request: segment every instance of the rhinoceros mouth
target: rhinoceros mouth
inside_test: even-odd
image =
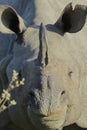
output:
[[[59,127],[63,127],[66,120],[67,108],[64,109],[63,107],[63,109],[57,112],[56,113],[56,114],[51,115],[47,116],[43,116],[38,114],[36,114],[31,111],[32,112],[28,111],[28,115],[33,125],[37,128],[41,130],[45,130],[43,129],[48,130],[55,130],[61,128]]]
[[[37,128],[41,130],[45,130],[43,129],[48,130],[54,130],[58,129],[63,126],[64,122],[65,122],[65,118],[61,119],[59,119],[60,117],[59,118],[49,119],[49,117],[43,117],[43,118],[35,116],[36,115],[33,116],[32,114],[31,120],[32,124]]]

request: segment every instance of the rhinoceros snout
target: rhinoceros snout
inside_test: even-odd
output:
[[[48,86],[46,89],[47,90],[42,89],[40,90],[36,88],[37,89],[31,89],[28,94],[29,94],[29,103],[27,109],[28,115],[31,120],[31,121],[38,129],[40,128],[42,130],[48,130],[48,128],[53,130],[59,128],[64,122],[66,117],[67,107],[67,99],[65,99],[66,97],[66,92],[64,90],[56,91],[55,90],[55,95],[53,95],[54,89],[50,90]]]
[[[36,90],[32,90],[27,94],[29,94],[29,98],[28,111],[29,111],[34,114],[38,116],[43,117],[51,115],[51,113],[56,113],[56,112],[58,109],[63,103],[63,101],[64,99],[64,102],[67,102],[66,101],[65,97],[66,99],[66,94],[64,90],[60,92],[60,94],[56,96],[56,98],[48,93],[46,93],[46,95],[42,93],[41,94],[38,90],[34,91]],[[65,104],[66,104],[68,103],[64,103]]]

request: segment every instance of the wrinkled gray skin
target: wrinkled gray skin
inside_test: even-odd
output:
[[[42,10],[44,9],[51,11],[48,5],[48,1],[44,4],[47,1],[41,2],[38,0],[33,1],[35,5],[35,14],[31,15],[31,25],[27,26],[26,24],[16,11],[13,8],[3,5],[0,6],[0,30],[2,33],[15,34],[13,40],[14,45],[9,44],[8,55],[1,59],[0,66],[0,82],[2,89],[7,87],[11,80],[12,76],[13,70],[19,71],[19,80],[21,80],[24,76],[25,80],[25,84],[22,86],[11,91],[11,99],[16,99],[17,105],[11,107],[7,110],[1,113],[0,114],[0,130],[5,130],[8,126],[10,122],[16,126],[10,129],[27,130],[62,130],[64,127],[74,123],[83,128],[87,128],[87,88],[86,86],[87,82],[86,77],[87,79],[87,69],[86,71],[87,65],[86,61],[87,51],[86,43],[87,37],[87,29],[85,24],[86,20],[87,10],[86,1],[84,5],[76,5],[74,9],[72,8],[72,4],[70,3],[66,6],[61,15],[55,23],[56,24],[51,24],[52,19],[50,14],[48,18],[48,11],[45,18]],[[38,24],[42,22],[47,25],[40,24]],[[32,6],[32,1],[29,2]],[[39,7],[43,8],[40,11]],[[31,14],[34,13],[31,10]],[[41,14],[37,12],[41,11]],[[26,5],[28,4],[26,0]],[[32,18],[34,19],[32,23]],[[46,9],[45,4],[47,5]]]

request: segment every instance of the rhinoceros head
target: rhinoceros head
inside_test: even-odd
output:
[[[25,85],[17,91],[14,90],[13,94],[19,105],[15,106],[18,113],[17,113],[21,119],[19,120],[23,119],[20,113],[24,113],[17,110],[23,111],[21,104],[25,102],[27,102],[26,108],[27,114],[33,125],[39,129],[44,130],[53,130],[61,128],[68,124],[73,123],[78,119],[80,114],[79,102],[79,98],[78,88],[72,78],[73,72],[74,71],[70,70],[70,66],[66,63],[65,64],[64,59],[60,58],[58,54],[60,54],[58,48],[59,40],[63,36],[59,36],[56,32],[56,30],[61,31],[63,35],[66,31],[71,32],[76,32],[80,30],[83,26],[84,25],[87,11],[86,7],[76,6],[75,12],[72,8],[71,4],[69,4],[64,10],[63,14],[55,24],[55,25],[50,26],[52,25],[47,26],[47,29],[42,23],[40,26],[34,27],[26,27],[22,19],[17,13],[15,10],[10,7],[6,6],[1,6],[0,9],[1,16],[0,23],[0,31],[6,33],[16,33],[17,37],[13,48],[13,52],[12,57],[5,60],[6,62],[4,69],[10,83],[11,79],[13,70],[15,70],[19,72],[19,80],[21,76],[25,78]],[[79,25],[77,19],[75,22],[75,18],[77,18],[78,14],[80,15],[81,13],[82,20],[80,17]],[[74,108],[70,109],[68,104],[73,104]],[[12,118],[16,118],[15,117],[11,115]],[[69,24],[68,25],[65,23],[69,22]]]

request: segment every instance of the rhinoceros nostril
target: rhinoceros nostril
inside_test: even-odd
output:
[[[34,92],[32,90],[30,93],[29,91],[29,96],[32,98],[36,97],[35,96]]]

